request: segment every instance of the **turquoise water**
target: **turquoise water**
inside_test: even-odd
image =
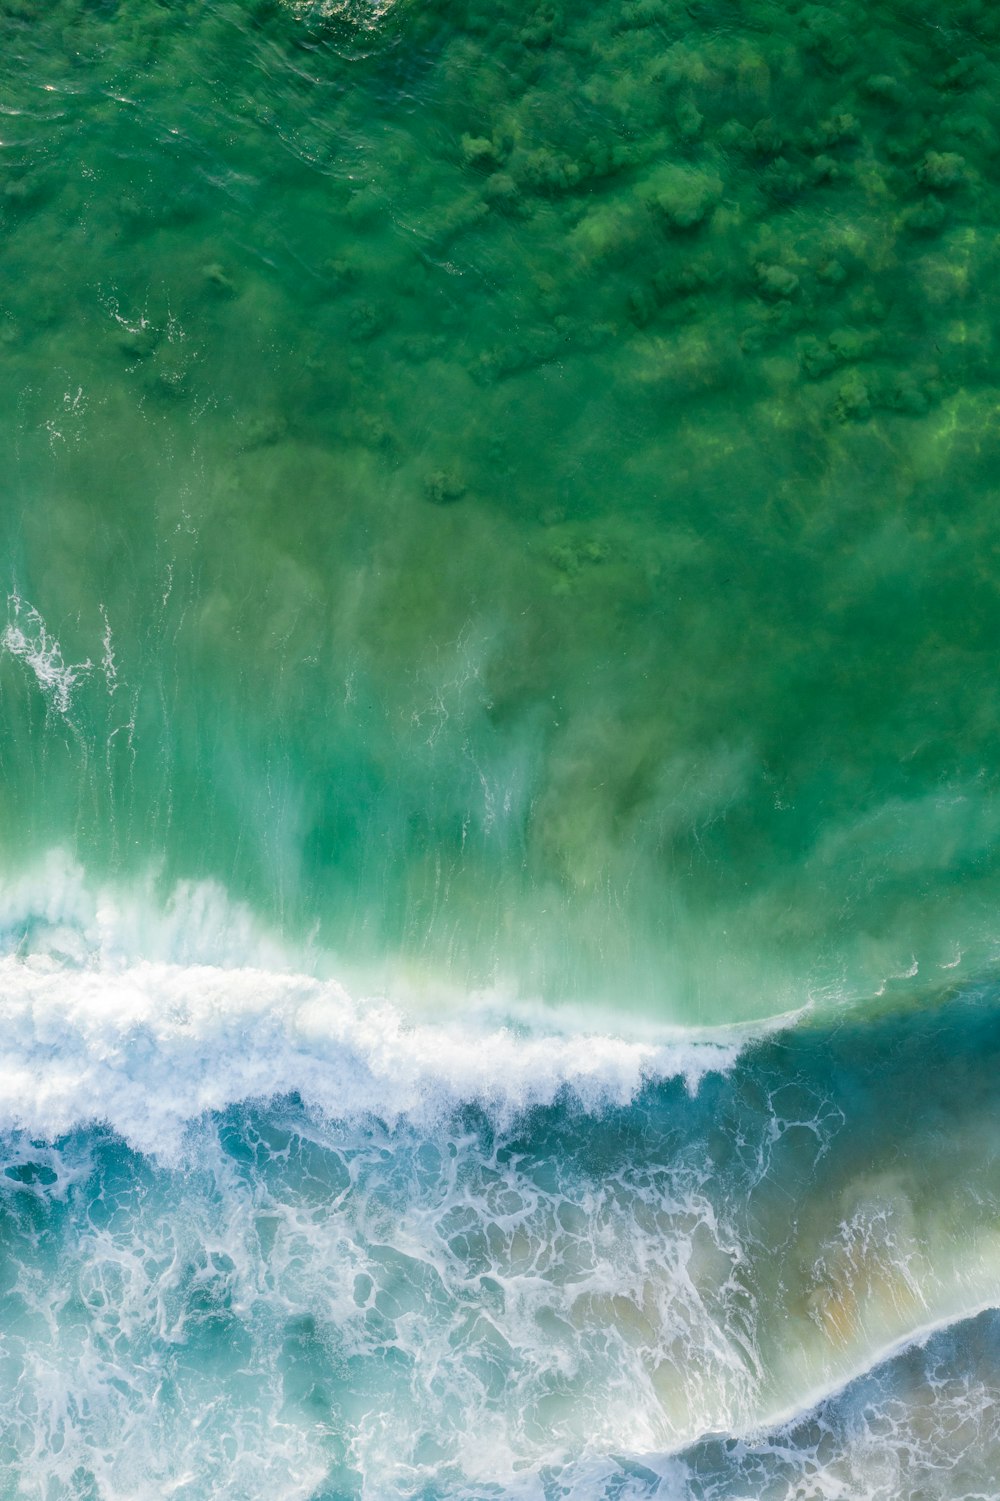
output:
[[[1000,1207],[993,1130],[1000,1009],[997,529],[1000,14],[983,5],[614,0],[575,9],[546,1],[0,0],[0,1386],[0,1495],[62,1501],[284,1497],[766,1498],[973,1498],[995,1489]]]

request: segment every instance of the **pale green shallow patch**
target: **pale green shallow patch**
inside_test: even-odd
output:
[[[501,984],[551,999],[596,999],[682,1023],[758,1017],[820,998],[916,988],[993,966],[998,926],[996,481],[1000,408],[995,370],[997,18],[989,7],[825,6],[399,4],[383,13],[250,4],[5,3],[0,4],[2,544],[9,613],[3,660],[0,825],[8,869],[57,844],[120,884],[161,861],[164,879],[213,876],[290,937],[427,984]]]

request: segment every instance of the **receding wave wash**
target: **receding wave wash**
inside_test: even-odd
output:
[[[980,1501],[996,1495],[1000,1437],[1000,8],[964,0],[177,0],[0,0],[0,1501]]]

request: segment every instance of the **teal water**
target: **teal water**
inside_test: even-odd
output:
[[[973,1498],[995,1489],[1000,1210],[993,1133],[1000,951],[997,272],[1000,268],[1000,14],[987,5],[611,0],[575,9],[545,0],[0,0],[0,1132],[0,1496],[88,1500],[399,1497]]]

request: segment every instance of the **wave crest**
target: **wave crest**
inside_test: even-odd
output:
[[[587,1110],[631,1101],[647,1081],[681,1076],[693,1092],[706,1072],[731,1067],[744,1040],[739,1034],[623,1038],[571,1014],[512,1002],[497,995],[443,996],[435,1012],[416,1009],[404,993],[391,998],[351,977],[348,983],[316,972],[335,963],[330,956],[286,948],[214,883],[181,883],[159,902],[153,874],[128,894],[89,883],[81,867],[55,851],[32,873],[0,884],[0,1127],[17,1127],[50,1138],[88,1121],[105,1120],[135,1148],[169,1154],[178,1152],[186,1122],[235,1102],[296,1093],[330,1116],[370,1113],[385,1119],[437,1115],[476,1102],[505,1117],[571,1092]]]

